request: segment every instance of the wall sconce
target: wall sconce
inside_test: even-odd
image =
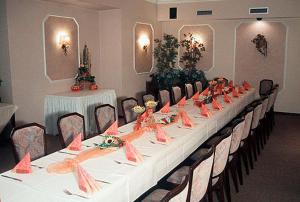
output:
[[[150,43],[149,37],[146,35],[144,34],[140,36],[138,40],[138,42],[140,46],[143,50],[143,51],[147,52],[148,47]]]
[[[57,38],[58,44],[63,50],[65,57],[68,53],[68,49],[70,48],[70,36],[63,32],[59,32],[61,33],[58,33]]]
[[[193,42],[198,42],[199,44],[203,44],[204,43],[203,38],[199,35],[195,34],[197,35],[193,35]]]

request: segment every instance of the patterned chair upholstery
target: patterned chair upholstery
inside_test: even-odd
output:
[[[85,139],[86,139],[85,126],[84,116],[80,114],[75,112],[76,113],[72,113],[66,114],[58,118],[58,122],[57,122],[59,133],[59,135],[62,147],[63,148],[67,147],[80,132],[82,135],[82,140]]]
[[[258,132],[257,132],[262,109],[262,102],[259,100],[257,100],[253,102],[252,101],[251,105],[254,109],[253,114],[253,118],[252,122],[250,136],[251,134],[251,145],[254,156],[254,159],[257,160],[257,155],[256,151],[260,152],[259,151],[258,138]]]
[[[182,96],[181,88],[177,86],[173,86],[175,87],[172,87],[172,98],[173,104],[176,104],[181,100]]]
[[[94,112],[97,128],[99,134],[101,134],[107,130],[116,120],[116,118],[115,107],[112,106],[108,104],[104,104],[96,107]]]
[[[189,175],[185,175],[187,176],[184,176],[182,182],[180,182],[180,184],[172,190],[170,191],[162,189],[157,189],[155,190],[142,200],[142,202],[183,202],[187,201],[189,185],[189,179],[190,179]]]
[[[191,202],[197,202],[204,198],[205,195],[207,191],[208,186],[210,179],[213,163],[214,155],[214,151],[212,147],[211,148],[205,149],[204,148],[200,150],[197,154],[198,155],[194,163],[189,168],[188,166],[184,166],[180,168],[171,175],[167,180],[169,182],[174,184],[178,184],[182,181],[183,177],[189,173],[191,177],[190,182],[189,198]]]
[[[276,91],[272,90],[269,96],[267,107],[266,112],[270,112],[271,109],[274,104],[275,100],[275,92]]]
[[[245,124],[245,120],[243,118],[240,118],[233,120],[232,125],[232,130],[233,130],[231,143],[230,147],[230,151],[229,155],[235,154],[234,153],[238,150],[240,143],[241,142],[244,129]],[[230,161],[230,158],[229,159]]]
[[[194,92],[193,94],[193,86],[190,84],[185,84],[186,98],[189,99],[193,96]]]
[[[210,199],[211,202],[212,200],[212,191],[214,190],[219,192],[218,196],[220,196],[219,201],[224,201],[224,197],[223,192],[220,192],[221,189],[223,189],[225,176],[224,172],[227,162],[229,154],[232,135],[232,131],[231,127],[227,127],[223,129],[217,134],[217,135],[209,140],[206,144],[207,146],[216,148],[215,149],[214,162],[212,170],[212,174],[211,179],[212,180],[211,187],[209,187],[209,193],[208,195]],[[196,151],[191,157],[192,160],[196,160],[200,154],[201,150]]]
[[[260,114],[260,118],[258,119],[262,120],[265,116],[265,114],[267,110],[269,98],[270,97],[266,96],[262,98],[262,109]]]
[[[245,140],[249,135],[251,126],[253,115],[253,107],[248,107],[250,108],[247,108],[244,116],[245,120],[244,128],[242,136],[242,138],[240,139]]]
[[[137,105],[138,105],[138,103],[137,99],[136,99],[132,97],[128,98],[127,98],[121,101],[122,109],[125,121],[126,124],[134,121],[137,119],[137,114],[133,112],[132,108]]]
[[[44,126],[42,126],[36,123],[30,123],[14,129],[12,133],[11,140],[13,145],[15,157],[16,162],[18,162],[28,153],[30,153],[31,160],[34,160],[43,156],[46,155],[45,129]]]
[[[264,79],[260,81],[259,94],[262,96],[269,95],[273,87],[273,81],[268,79]]]
[[[195,92],[200,92],[201,93],[203,89],[202,90],[203,87],[201,82],[199,81],[198,81],[194,83],[194,86]]]
[[[170,95],[169,91],[165,90],[160,90],[159,93],[159,99],[161,107],[162,107],[169,102],[170,102]]]

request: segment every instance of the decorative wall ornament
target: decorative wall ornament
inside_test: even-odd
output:
[[[258,35],[252,40],[250,41],[255,44],[256,48],[260,53],[266,57],[267,55],[268,43],[264,35],[260,34],[256,34]]]
[[[203,43],[195,37],[194,37],[192,33],[187,33],[189,34],[184,34],[185,39],[181,40],[180,43],[180,44],[185,50],[182,55],[179,62],[181,63],[187,68],[192,69],[190,68],[195,68],[198,62],[202,56],[201,52],[205,51],[205,48]]]

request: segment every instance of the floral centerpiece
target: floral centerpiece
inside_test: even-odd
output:
[[[79,91],[87,88],[90,90],[97,90],[98,88],[98,87],[95,80],[95,76],[91,75],[91,63],[89,50],[88,49],[86,44],[83,51],[83,55],[81,63],[76,76],[75,79],[75,83],[71,88],[72,91]]]
[[[145,111],[145,107],[144,107],[137,105],[133,107],[132,110],[132,111],[138,115],[137,118],[137,119],[136,123],[134,127],[134,131],[140,130],[142,127],[142,123],[143,119],[141,115],[143,115],[141,114]]]

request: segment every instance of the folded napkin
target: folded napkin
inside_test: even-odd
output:
[[[76,168],[75,166],[76,172],[78,183],[79,189],[87,193],[92,193],[100,190],[100,188],[98,184],[93,177],[90,176],[81,166],[77,164]]]
[[[82,135],[80,132],[73,140],[69,145],[67,148],[70,150],[76,151],[80,151],[81,150],[82,142]]]
[[[185,96],[178,102],[178,106],[185,106],[186,104],[186,97]]]
[[[224,88],[220,87],[219,86],[217,94],[218,93],[220,95],[222,95],[223,89]]]
[[[245,90],[249,90],[251,87],[251,86],[246,80],[245,82],[244,80],[243,85],[245,89]]]
[[[138,151],[130,142],[126,141],[125,144],[125,151],[127,160],[138,163],[143,161],[143,157],[142,156]]]
[[[231,79],[228,85],[231,89],[233,86],[233,81]]]
[[[181,111],[180,115],[182,120],[182,124],[187,127],[193,127],[193,124],[191,120],[188,116],[186,112],[185,111]]]
[[[239,94],[243,94],[244,92],[244,90],[242,86],[239,86],[238,88],[238,92]]]
[[[199,100],[200,93],[198,91],[190,98],[194,100]]]
[[[218,110],[222,110],[222,106],[221,105],[217,100],[213,98],[212,103],[213,108]]]
[[[161,108],[160,112],[163,113],[169,113],[170,111],[170,102],[167,102],[167,104],[164,104],[166,105],[162,108]]]
[[[207,88],[201,93],[205,96],[208,96],[209,90],[209,88]]]
[[[161,127],[162,126],[157,125],[156,130],[156,138],[158,142],[169,143],[171,140],[171,138],[167,136],[165,132]]]
[[[214,92],[218,92],[217,91],[218,86],[216,84],[213,89]]]
[[[239,96],[239,94],[233,86],[232,91],[232,96],[238,98]]]
[[[225,88],[225,84],[224,81],[221,85],[221,89],[224,89]]]
[[[13,168],[13,172],[25,174],[26,173],[30,173],[32,172],[31,165],[30,153],[27,153],[19,163]]]
[[[103,133],[110,135],[117,135],[118,133],[118,122],[116,121]]]
[[[228,96],[226,92],[224,92],[224,97],[223,95],[224,101],[224,102],[229,103],[231,103],[232,102],[230,97]]]
[[[206,117],[210,117],[211,115],[210,111],[208,109],[204,103],[201,105],[201,115],[205,116]]]

